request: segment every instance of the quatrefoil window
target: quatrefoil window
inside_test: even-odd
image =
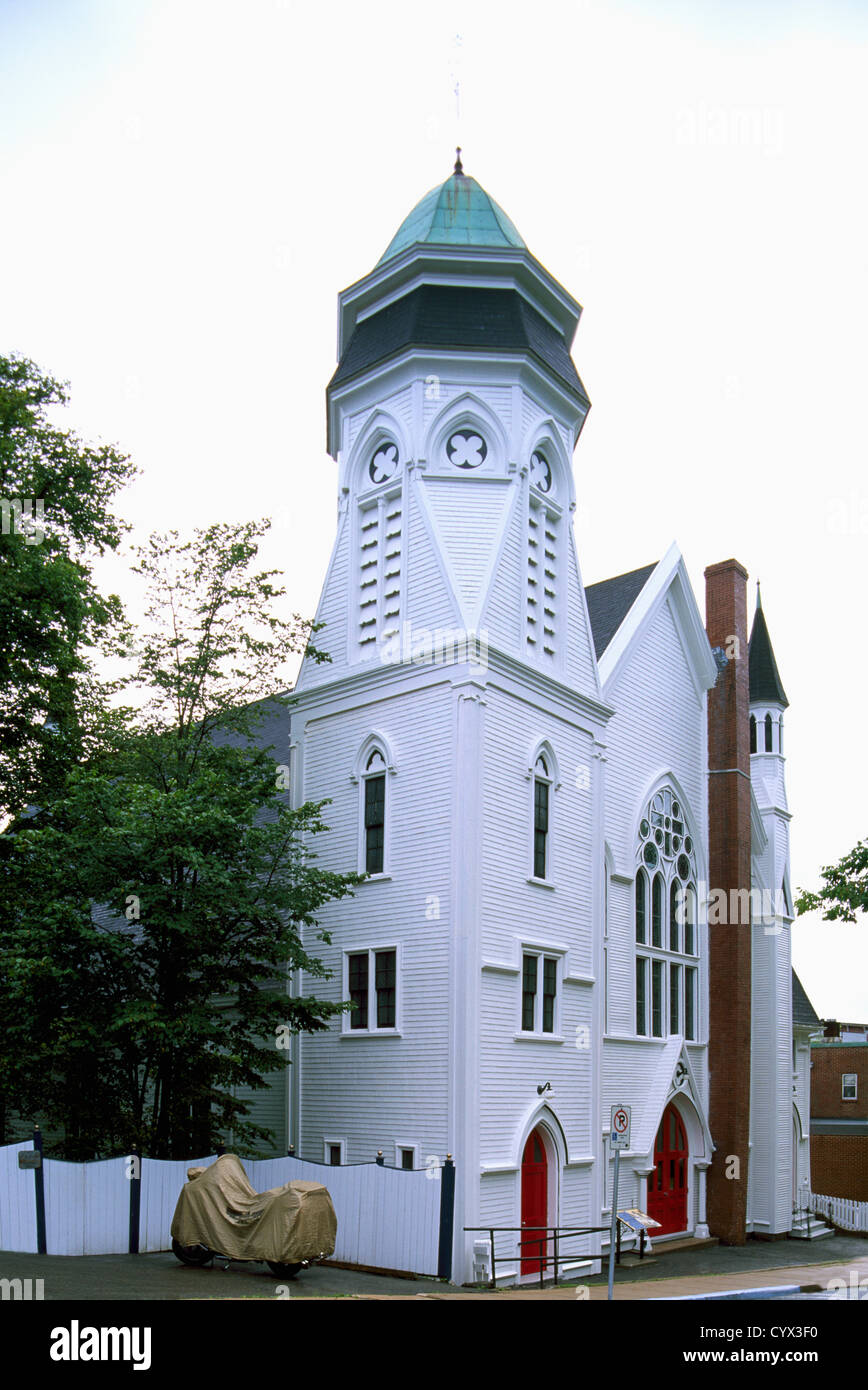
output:
[[[375,486],[389,480],[397,471],[399,466],[399,456],[397,446],[392,442],[387,441],[379,446],[372,456],[369,465],[369,475]]]
[[[482,436],[469,429],[453,432],[446,444],[447,457],[454,466],[464,469],[473,469],[481,466],[487,455],[487,445]]]

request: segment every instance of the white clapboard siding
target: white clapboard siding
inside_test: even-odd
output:
[[[127,1253],[129,1241],[130,1183],[127,1176],[128,1159],[121,1157],[107,1160],[78,1163],[49,1158],[44,1160],[47,1254],[84,1255]]]
[[[810,1210],[844,1230],[863,1233],[868,1233],[868,1203],[820,1194],[811,1193],[809,1199]]]
[[[208,1166],[215,1161],[216,1155],[204,1158],[181,1160],[142,1159],[139,1251],[145,1253],[171,1249],[171,1224],[180,1193],[187,1179],[187,1169],[194,1166]]]
[[[33,1253],[37,1252],[36,1225],[35,1180],[33,1170],[21,1170],[18,1166],[18,1153],[32,1150],[32,1142],[25,1141],[0,1147],[0,1250]]]

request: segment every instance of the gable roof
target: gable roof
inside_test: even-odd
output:
[[[794,969],[792,969],[792,1021],[794,1026],[816,1029],[820,1028],[822,1024],[815,1011]]]
[[[585,591],[596,656],[601,657],[647,581],[657,566],[657,562],[586,587]]]

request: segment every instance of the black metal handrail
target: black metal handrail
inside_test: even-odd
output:
[[[609,1226],[590,1227],[526,1226],[517,1227],[463,1227],[466,1233],[482,1232],[489,1236],[491,1256],[491,1276],[488,1287],[496,1288],[496,1265],[516,1259],[514,1254],[497,1256],[495,1252],[495,1234],[520,1232],[527,1238],[516,1242],[520,1259],[529,1257],[520,1253],[525,1245],[537,1246],[538,1252],[533,1258],[540,1260],[540,1286],[544,1287],[545,1269],[550,1265],[553,1269],[553,1283],[558,1285],[558,1265],[579,1260],[604,1259],[604,1252],[571,1252],[563,1255],[559,1250],[561,1240],[597,1233],[608,1233]],[[550,1256],[545,1248],[548,1244],[552,1240],[553,1252]]]

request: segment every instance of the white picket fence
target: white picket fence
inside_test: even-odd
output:
[[[841,1229],[861,1233],[868,1233],[868,1203],[825,1195],[809,1193],[810,1210]]]
[[[264,1191],[300,1177],[327,1185],[338,1217],[337,1244],[332,1258],[340,1262],[437,1276],[441,1180],[429,1170],[403,1171],[372,1164],[332,1167],[288,1157],[243,1162],[254,1189]],[[125,1253],[129,1250],[130,1181],[133,1159],[121,1158],[77,1164],[49,1158],[43,1160],[47,1254],[88,1255]],[[171,1221],[189,1167],[213,1163],[213,1156],[181,1161],[141,1159],[139,1251],[143,1253],[169,1250]],[[0,1250],[33,1252],[37,1250],[34,1172],[18,1168],[18,1152],[32,1148],[27,1142],[0,1147]]]

